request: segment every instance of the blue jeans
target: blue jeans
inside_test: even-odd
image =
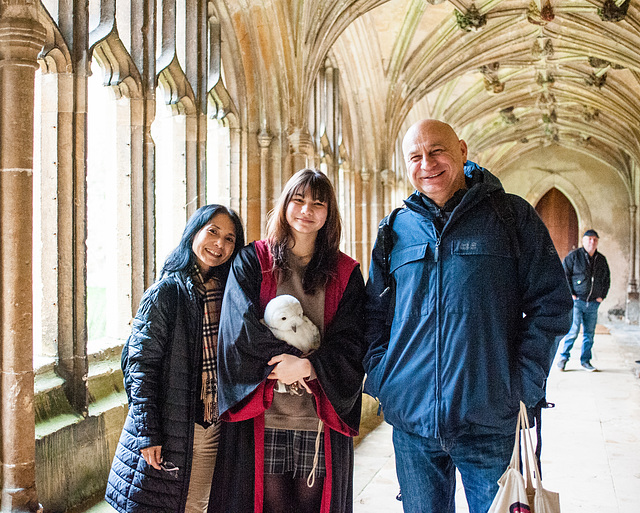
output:
[[[510,435],[465,436],[453,439],[427,438],[393,428],[393,435],[396,463],[396,470],[402,495],[404,513],[454,513],[455,509],[456,467],[460,472],[470,513],[487,513],[498,489],[497,482],[508,466],[513,450],[515,438],[515,424],[514,433]]]
[[[570,356],[570,352],[579,333],[580,327],[583,324],[583,340],[580,360],[582,364],[590,363],[592,356],[592,348],[594,341],[594,337],[597,320],[598,310],[600,303],[596,301],[588,302],[579,299],[575,299],[573,309],[573,321],[570,330],[561,341],[562,348],[561,355],[563,359],[568,360]]]

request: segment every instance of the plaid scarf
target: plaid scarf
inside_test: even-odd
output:
[[[205,282],[200,270],[196,267],[193,278],[194,284],[204,303],[204,311],[202,327],[203,341],[202,374],[202,381],[201,398],[204,404],[204,418],[206,422],[212,423],[218,418],[217,391],[217,345],[219,320],[223,294],[223,289],[220,282],[217,278],[212,278]]]

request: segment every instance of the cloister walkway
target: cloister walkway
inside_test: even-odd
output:
[[[582,370],[579,363],[579,338],[565,372],[561,372],[554,365],[548,383],[548,400],[556,404],[555,408],[543,411],[543,437],[542,466],[545,487],[560,493],[562,513],[617,513],[640,512],[640,379],[636,376],[640,366],[634,362],[640,359],[640,328],[617,324],[598,327],[595,341],[593,363],[599,371],[591,373]],[[389,513],[402,512],[401,503],[395,500],[398,489],[394,466],[394,460],[390,426],[384,423],[368,435],[356,449],[355,464],[354,513]],[[462,488],[459,484],[456,500],[458,513],[468,512]]]
[[[557,407],[543,411],[543,441],[542,464],[545,487],[560,493],[562,513],[617,513],[640,512],[640,379],[636,376],[640,368],[634,361],[640,360],[640,328],[617,324],[598,327],[595,340],[593,364],[598,368],[598,372],[590,373],[583,371],[579,364],[579,341],[564,373],[553,366],[548,384],[548,400],[555,403]],[[364,438],[355,450],[354,495],[354,513],[402,513],[402,504],[394,499],[399,489],[395,474],[390,425],[383,423]],[[460,483],[456,499],[457,513],[469,513]],[[113,510],[103,502],[90,509],[90,513],[106,513]]]

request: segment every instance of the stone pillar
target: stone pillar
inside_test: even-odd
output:
[[[307,129],[296,129],[289,134],[288,139],[290,150],[290,176],[299,170],[309,166],[309,159],[314,155],[314,147],[313,140]]]
[[[266,230],[267,215],[270,209],[271,189],[270,185],[269,152],[269,148],[271,143],[272,137],[264,127],[258,134],[258,143],[260,150],[260,222],[261,230]]]
[[[382,186],[383,190],[383,215],[387,215],[395,208],[393,194],[395,186],[395,173],[389,169],[385,169],[380,173]]]
[[[625,319],[628,324],[638,325],[640,318],[640,296],[637,285],[636,268],[636,248],[637,240],[636,236],[637,224],[636,217],[637,209],[637,205],[630,205],[629,210],[629,224],[630,228],[629,251],[629,276],[628,283],[627,302],[625,312]]]
[[[0,254],[0,331],[1,337],[0,390],[2,394],[0,447],[2,490],[0,509],[4,512],[30,512],[39,510],[35,481],[35,424],[33,403],[34,393],[32,314],[33,163],[34,117],[34,84],[37,56],[45,42],[45,30],[36,20],[35,3],[1,0],[0,35],[0,95],[2,99],[0,115],[0,238],[3,242]]]
[[[354,178],[348,161],[344,161],[342,165],[343,173],[343,202],[341,205],[341,214],[343,222],[343,231],[345,235],[345,252],[350,255],[355,257],[357,253],[356,220],[356,214],[354,190]]]
[[[363,169],[360,174],[362,184],[361,195],[362,235],[362,241],[360,261],[364,270],[365,266],[368,274],[368,266],[363,263],[368,262],[370,257],[370,251],[372,247],[371,238],[371,223],[373,222],[371,219],[371,172]]]

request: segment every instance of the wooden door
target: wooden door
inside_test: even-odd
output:
[[[539,201],[535,208],[538,213],[549,230],[550,234],[560,258],[563,259],[572,250],[578,247],[579,240],[577,215],[572,205],[566,196],[556,188],[553,188],[544,195]]]

